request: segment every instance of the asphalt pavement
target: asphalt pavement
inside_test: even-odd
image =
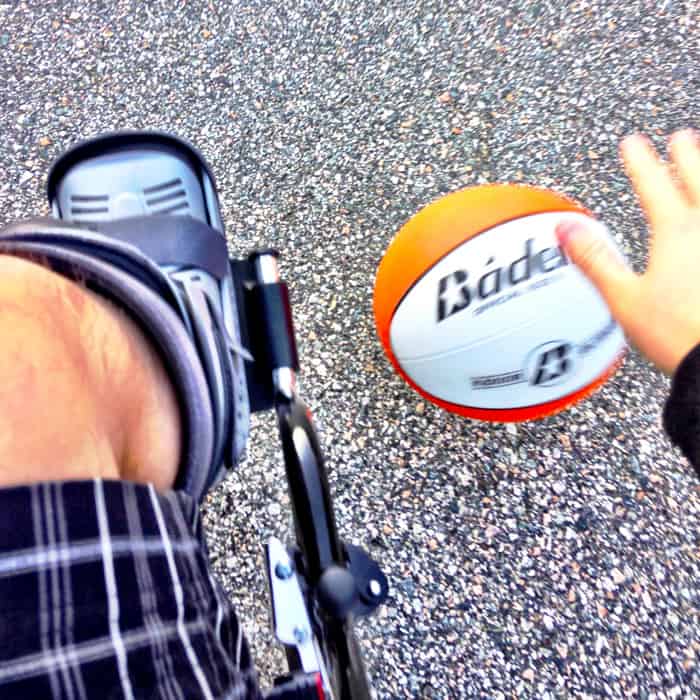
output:
[[[659,418],[669,383],[634,352],[601,392],[559,416],[516,426],[486,424],[451,415],[421,399],[394,374],[375,335],[371,307],[372,280],[382,253],[404,220],[435,197],[464,186],[491,181],[526,182],[554,188],[583,202],[607,223],[636,269],[643,270],[647,243],[645,222],[617,159],[617,143],[624,134],[642,129],[658,144],[675,128],[698,124],[700,46],[697,3],[674,0],[409,1],[331,0],[324,2],[210,1],[0,2],[0,223],[46,211],[43,186],[50,161],[78,139],[116,128],[160,128],[188,138],[204,152],[216,174],[232,252],[273,245],[283,253],[283,272],[289,281],[303,367],[303,391],[319,421],[329,461],[340,529],[349,541],[367,544],[391,578],[392,594],[381,614],[361,625],[363,645],[379,698],[690,698],[700,696],[699,479],[663,434]],[[261,544],[270,534],[288,531],[289,514],[278,442],[271,418],[256,419],[246,462],[207,501],[205,518],[216,573],[237,605],[265,683],[283,662],[271,641]]]

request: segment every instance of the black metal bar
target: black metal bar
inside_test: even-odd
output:
[[[353,614],[336,617],[320,603],[315,589],[324,573],[336,567],[349,568],[346,551],[338,535],[324,460],[309,408],[295,395],[292,384],[286,393],[279,384],[275,393],[275,405],[282,444],[289,491],[293,510],[303,578],[309,589],[309,614],[321,649],[335,700],[372,700],[369,682],[353,627]],[[264,337],[267,347],[261,358],[273,376],[281,368],[287,368],[293,376],[298,364],[290,306],[286,286],[279,280],[275,252],[263,252],[249,257],[250,264],[260,267],[254,275],[259,283],[250,287],[250,296],[258,314],[256,320],[248,321],[252,336]],[[291,668],[295,668],[297,661],[288,654]],[[274,259],[265,261],[266,256]],[[265,270],[261,267],[270,263]]]
[[[265,356],[263,360],[269,368],[274,369],[285,367],[297,370],[299,366],[296,348],[288,289],[284,282],[257,285],[251,290],[252,300],[257,310],[258,316],[254,323],[265,328],[266,343],[264,348]]]
[[[278,419],[287,476],[300,546],[306,568],[307,581],[312,586],[316,583],[325,569],[334,564],[344,564],[344,552],[338,536],[323,458],[315,430],[312,424],[308,408],[298,398],[288,402],[279,402],[277,406]]]
[[[334,621],[328,621],[325,625],[327,636],[325,645],[329,658],[329,672],[338,700],[371,700],[372,696],[366,671],[361,651],[353,630],[351,619],[342,622]]]

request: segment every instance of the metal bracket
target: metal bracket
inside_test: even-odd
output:
[[[304,671],[308,673],[320,671],[320,665],[313,643],[312,629],[303,593],[292,561],[285,547],[279,539],[272,537],[265,546],[268,568],[268,578],[271,595],[274,633],[278,640],[286,645],[296,647]]]
[[[348,561],[348,567],[355,580],[359,597],[353,608],[353,613],[357,616],[367,616],[386,600],[389,590],[388,579],[379,566],[364,549],[358,546],[345,544]]]
[[[273,623],[273,630],[276,637],[281,643],[295,649],[303,672],[307,674],[320,673],[326,699],[335,700],[329,680],[328,671],[311,624],[306,602],[298,574],[295,570],[294,562],[285,546],[278,538],[272,537],[265,546]]]

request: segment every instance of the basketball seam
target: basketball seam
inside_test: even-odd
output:
[[[418,393],[439,407],[473,420],[493,420],[499,422],[522,422],[550,416],[562,411],[595,393],[604,384],[610,379],[621,366],[627,353],[627,347],[624,347],[600,376],[585,386],[565,396],[539,404],[498,409],[489,409],[462,405],[441,399],[424,390],[411,379],[402,369],[398,368],[401,375]],[[507,418],[511,415],[518,412],[528,412],[527,416],[520,418]],[[468,414],[464,411],[471,411],[480,413],[483,417]]]
[[[565,214],[580,213],[592,216],[588,211],[558,210],[551,210],[544,212],[536,212],[522,216],[516,216],[505,219],[484,230],[477,233],[466,240],[461,241],[446,252],[439,258],[419,277],[414,281],[401,297],[392,310],[390,316],[392,320],[397,310],[406,297],[421,280],[436,266],[459,247],[472,240],[488,232],[492,231],[498,227],[519,219],[523,219],[544,214]]]
[[[509,333],[521,330],[541,321],[546,321],[554,317],[560,313],[565,305],[554,308],[548,315],[530,319],[518,325],[510,327],[506,329],[463,346],[459,346],[433,354],[428,354],[424,355],[401,358],[394,352],[397,361],[401,360],[409,362],[444,358],[453,354],[466,351],[473,348],[477,348],[482,344],[496,340]],[[398,307],[392,316],[392,322],[396,315]],[[391,328],[389,328],[389,335],[391,340]]]

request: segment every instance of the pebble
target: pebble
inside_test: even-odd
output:
[[[632,539],[633,539],[633,534],[631,530],[629,528],[625,527],[620,527],[619,531],[623,538],[628,541]]]
[[[552,489],[556,495],[562,495],[566,490],[566,483],[563,481],[557,481],[552,484]]]
[[[612,568],[610,573],[613,581],[617,586],[625,582],[626,578],[624,574],[620,570],[616,568]]]

